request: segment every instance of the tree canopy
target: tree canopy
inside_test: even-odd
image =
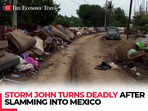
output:
[[[107,9],[105,12],[105,8],[98,5],[91,5],[85,4],[80,6],[79,9],[78,11],[77,9],[77,13],[80,18],[81,19],[84,26],[104,26],[105,20],[105,14],[106,12],[107,19],[107,23],[108,25],[121,26],[126,26],[128,18],[127,20],[127,18],[125,14],[124,10],[123,10],[120,8],[114,8],[112,4],[111,3],[107,5]]]
[[[128,19],[125,15],[125,14],[124,10],[120,8],[116,8],[115,10],[114,8],[113,16],[113,20],[112,24],[115,26],[126,26],[128,21]]]
[[[137,17],[136,15],[134,19],[135,21],[135,25],[138,26],[143,26],[148,25],[148,15],[137,15]]]
[[[79,9],[78,11],[77,9],[77,13],[79,17],[80,17],[82,21],[85,26],[93,26],[91,25],[96,26],[103,26],[104,25],[105,13],[104,9],[102,8],[100,7],[102,6],[96,5],[92,5],[84,4],[86,5],[81,5]]]
[[[105,11],[105,8],[98,5],[93,5],[85,4],[81,5],[77,11],[77,13],[79,17],[73,17],[75,16],[69,17],[61,15],[58,15],[59,9],[60,11],[59,5],[56,4],[52,1],[54,0],[18,0],[18,6],[22,6],[22,5],[30,7],[31,6],[40,7],[45,5],[54,9],[49,11],[42,10],[34,11],[21,11],[23,10],[17,11],[18,25],[18,26],[30,24],[33,25],[35,24],[44,26],[52,23],[55,24],[61,24],[68,27],[90,26],[96,26],[94,27],[100,26],[104,26],[105,20],[105,13],[107,13],[108,21],[109,21],[108,24],[116,26],[125,26],[127,22],[127,18],[125,15],[124,10],[123,10],[120,8],[114,8],[111,2],[106,8],[107,8],[107,11]],[[0,11],[0,19],[1,17],[0,23],[1,25],[5,25],[7,24],[11,25],[12,13],[12,11],[8,12],[4,11]],[[7,4],[11,4],[13,3],[9,1],[14,1],[12,0],[0,0],[0,6],[3,6]]]
[[[82,26],[82,22],[81,22],[80,18],[72,16],[73,17],[61,16],[63,15],[58,15],[55,19],[53,23],[54,24],[62,24],[63,26],[70,27],[78,27]]]

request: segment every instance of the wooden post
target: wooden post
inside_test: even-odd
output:
[[[105,7],[105,19],[104,24],[106,30],[107,24],[107,0],[106,0]]]
[[[12,27],[15,29],[17,29],[17,11],[15,10],[13,10],[12,23]],[[16,6],[17,6],[17,0],[13,0],[13,5]]]
[[[130,3],[129,16],[127,28],[127,39],[129,38],[128,35],[129,37],[130,26],[131,18],[132,8],[133,0],[131,0]]]

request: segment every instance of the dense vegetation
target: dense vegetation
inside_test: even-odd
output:
[[[54,0],[18,0],[18,6],[23,6],[21,5],[28,6],[36,6],[40,7],[45,5],[54,8],[54,10],[46,11],[42,10],[38,11],[17,11],[18,25],[19,26],[26,24],[33,25],[40,25],[42,26],[47,25],[52,23],[55,24],[61,24],[68,27],[90,26],[94,26],[96,27],[100,26],[104,26],[105,20],[105,13],[107,17],[107,25],[122,26],[126,26],[127,22],[127,18],[125,15],[124,10],[123,10],[120,8],[114,8],[112,4],[111,4],[108,6],[106,11],[105,12],[105,8],[98,5],[91,5],[87,4],[81,5],[77,11],[78,17],[73,17],[75,16],[69,17],[58,14],[59,10],[60,10],[59,5],[56,4],[52,1]],[[0,25],[11,25],[12,23],[12,15],[13,11],[8,12],[4,11],[1,11],[0,10],[0,16],[1,20],[0,21]],[[0,0],[0,6],[1,6],[3,6],[7,4],[13,4],[9,1],[11,0]],[[2,7],[1,8],[1,10],[2,10]]]
[[[91,5],[85,4],[87,5],[81,5],[78,11],[77,12],[80,18],[85,26],[104,26],[105,18],[105,14],[106,12],[107,20],[107,25],[122,26],[126,26],[127,22],[127,17],[125,15],[124,10],[123,10],[120,8],[113,8],[113,6],[108,7],[106,11],[105,10],[104,8],[98,5]]]

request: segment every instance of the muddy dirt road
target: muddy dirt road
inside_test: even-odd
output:
[[[88,83],[95,84],[104,84],[102,83],[109,84],[115,84],[113,83],[120,84],[132,84],[136,82],[133,78],[129,76],[126,72],[119,68],[120,69],[113,69],[105,71],[95,70],[96,65],[100,64],[107,55],[107,50],[109,50],[110,46],[104,45],[104,43],[102,43],[101,38],[103,34],[97,34],[95,35],[91,35],[83,37],[78,40],[75,41],[72,45],[65,49],[61,50],[61,51],[54,54],[48,61],[48,66],[44,69],[39,72],[39,74],[34,76],[31,80],[30,82],[41,84],[49,83],[58,84],[65,84],[69,83],[84,84]]]

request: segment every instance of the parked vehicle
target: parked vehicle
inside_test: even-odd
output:
[[[105,37],[107,40],[120,40],[120,33],[118,28],[117,27],[109,26],[111,27],[107,27],[107,31]]]

